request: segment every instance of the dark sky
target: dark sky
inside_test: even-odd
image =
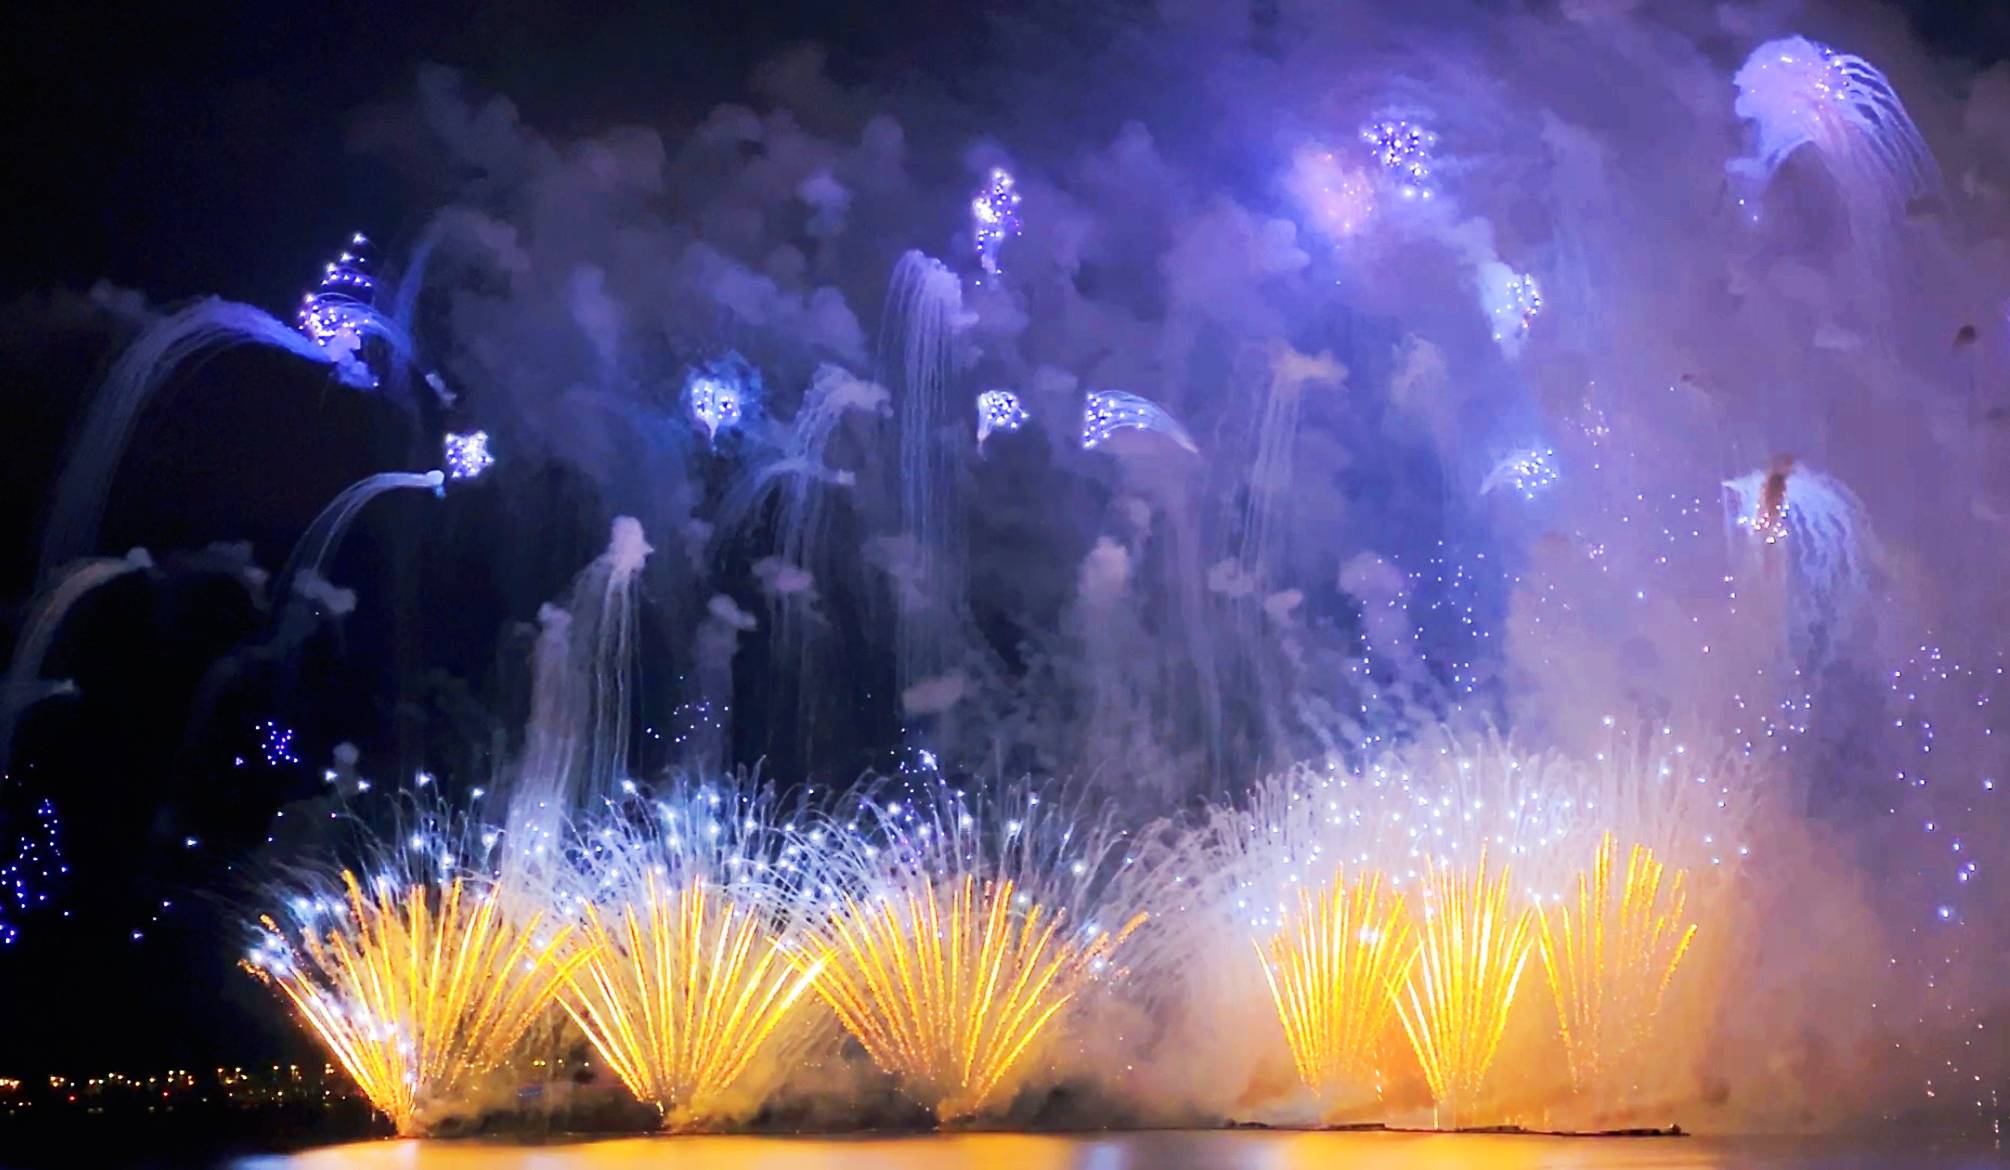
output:
[[[743,98],[752,68],[780,49],[805,40],[826,46],[835,78],[890,83],[911,69],[946,77],[984,53],[986,17],[975,5],[817,0],[644,3],[621,8],[516,0],[439,7],[354,0],[340,5],[202,4],[12,4],[0,18],[0,71],[18,112],[6,125],[9,228],[0,238],[0,301],[106,279],[165,301],[211,292],[274,308],[289,306],[335,242],[358,228],[403,237],[429,210],[395,173],[344,148],[359,109],[404,93],[421,63],[445,63],[519,104],[531,124],[556,130],[647,120],[673,133],[719,102]],[[264,811],[244,793],[313,782],[306,772],[239,788],[210,767],[231,745],[205,744],[207,764],[161,758],[181,734],[179,711],[149,710],[147,687],[191,688],[201,664],[245,634],[254,618],[195,584],[148,599],[113,593],[93,653],[138,655],[150,663],[93,700],[132,716],[113,728],[88,724],[88,712],[53,719],[48,736],[93,739],[88,754],[54,752],[38,778],[60,773],[75,919],[42,927],[14,952],[0,950],[0,1005],[43,1005],[21,1028],[0,1028],[0,1075],[257,1057],[288,1042],[281,1015],[227,968],[231,833],[256,832]],[[325,445],[351,454],[308,461],[296,478],[239,497],[237,485],[194,468],[180,500],[231,497],[235,528],[277,548],[355,474],[397,462],[364,438],[385,428],[369,406],[251,394],[255,367],[233,373],[204,407],[176,417],[153,457],[171,463],[176,438],[239,426],[244,447],[299,433],[353,437]],[[0,422],[11,434],[0,536],[20,549],[33,534],[64,421],[101,357],[84,344],[37,337],[31,357],[0,353]],[[2010,40],[2010,4],[1920,2],[1914,20],[1938,49],[1989,60]],[[287,686],[339,691],[344,661],[368,660],[368,645],[325,646]],[[203,534],[203,516],[144,514],[130,524],[155,532]],[[336,705],[323,714],[327,727],[382,722],[383,711]],[[20,791],[0,786],[0,817],[19,818]],[[19,572],[7,572],[3,613],[14,613]],[[198,831],[216,846],[181,852],[181,839]],[[494,627],[479,627],[463,640],[485,648]],[[554,564],[578,564],[579,550],[561,549]],[[159,901],[173,902],[164,925],[152,922]],[[155,548],[188,544],[158,535]]]
[[[101,276],[166,299],[214,291],[261,303],[289,301],[326,246],[362,222],[390,231],[420,215],[384,168],[346,153],[343,141],[358,108],[409,89],[417,66],[433,61],[461,68],[482,87],[507,95],[537,124],[557,130],[639,119],[678,128],[721,101],[742,96],[752,67],[779,49],[808,40],[828,47],[835,75],[891,79],[920,59],[945,68],[982,42],[982,19],[971,6],[843,1],[558,6],[523,0],[464,5],[411,5],[363,2],[276,11],[269,5],[132,6],[114,20],[92,5],[20,5],[1,17],[10,90],[27,104],[10,127],[9,157],[25,160],[32,179],[10,190],[11,231],[0,259],[0,293],[8,295],[62,281],[83,287]]]

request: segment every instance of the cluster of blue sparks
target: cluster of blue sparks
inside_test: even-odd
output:
[[[1124,391],[1101,390],[1089,392],[1084,401],[1081,441],[1084,450],[1095,450],[1108,442],[1116,433],[1127,430],[1147,430],[1161,433],[1189,452],[1197,450],[1192,438],[1175,418],[1156,402]]]
[[[327,265],[316,289],[304,295],[297,313],[297,324],[303,334],[322,347],[346,356],[353,355],[362,344],[364,329],[376,291],[376,282],[368,271],[368,262],[361,250],[369,245],[368,237],[359,232],[352,236],[349,246]]]
[[[449,478],[457,480],[471,480],[479,477],[495,463],[487,431],[477,430],[466,434],[450,432],[443,439],[443,457]]]
[[[1017,432],[1030,418],[1017,393],[1007,389],[992,389],[981,392],[977,398],[977,439],[980,446],[994,433]]]
[[[1363,127],[1361,137],[1376,164],[1391,178],[1401,196],[1406,199],[1429,199],[1434,195],[1433,152],[1439,139],[1433,131],[1408,121],[1399,119],[1375,122]]]
[[[687,385],[686,395],[693,416],[704,429],[708,443],[716,444],[720,432],[737,426],[742,419],[743,401],[741,387],[731,380],[710,372],[694,371]]]
[[[1524,500],[1532,501],[1556,483],[1560,477],[1553,449],[1546,447],[1529,447],[1509,454],[1498,462],[1483,482],[1481,491],[1483,495],[1502,490],[1508,491]]]
[[[1001,168],[993,168],[985,188],[972,199],[972,212],[974,243],[982,273],[987,276],[997,276],[1000,271],[998,257],[1005,240],[1021,235],[1022,225],[1018,212],[1021,198],[1011,174]]]
[[[258,747],[265,764],[270,767],[295,766],[301,762],[294,749],[295,735],[293,730],[273,720],[266,720],[257,725]]]
[[[43,909],[49,904],[53,884],[70,872],[63,858],[59,837],[60,824],[54,804],[45,797],[35,807],[32,824],[16,837],[13,858],[0,867],[0,945],[12,946],[20,937],[19,920],[31,911]]]

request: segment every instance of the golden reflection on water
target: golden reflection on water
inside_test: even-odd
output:
[[[958,1134],[899,1137],[645,1137],[532,1145],[479,1141],[380,1141],[324,1148],[289,1156],[242,1160],[234,1170],[1860,1170],[1896,1165],[1886,1151],[1703,1139],[1575,1139],[1512,1135],[1162,1131],[1088,1135]],[[1906,1161],[1906,1165],[1952,1167],[1994,1164],[1953,1157]]]

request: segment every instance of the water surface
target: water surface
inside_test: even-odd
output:
[[[2006,1165],[1999,1150],[1935,1149],[1915,1143],[1853,1143],[1831,1140],[1695,1138],[1579,1139],[1514,1135],[1163,1131],[1135,1133],[1070,1135],[970,1134],[899,1137],[643,1137],[527,1146],[479,1141],[380,1141],[328,1147],[286,1156],[247,1158],[232,1164],[234,1170],[1900,1170],[1975,1170]]]

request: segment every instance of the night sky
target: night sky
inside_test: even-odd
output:
[[[384,239],[406,240],[434,204],[433,179],[349,147],[371,124],[374,104],[405,98],[422,63],[451,64],[553,128],[646,119],[674,138],[721,101],[747,96],[749,74],[775,52],[809,41],[826,48],[832,75],[897,85],[922,60],[942,78],[982,50],[986,22],[973,8],[845,3],[636,5],[600,11],[509,1],[460,7],[364,3],[280,13],[267,5],[141,6],[112,19],[88,6],[20,5],[0,18],[10,88],[27,113],[10,126],[8,155],[28,162],[9,199],[17,229],[0,246],[0,424],[10,448],[0,467],[0,610],[14,627],[33,578],[32,555],[64,431],[111,353],[101,329],[48,307],[103,280],[165,303],[211,292],[284,311],[337,242],[361,227]],[[245,1063],[306,1051],[268,995],[234,970],[250,873],[273,809],[314,792],[333,744],[396,735],[398,699],[432,704],[433,724],[484,720],[480,701],[437,669],[444,660],[479,690],[493,682],[496,629],[518,601],[433,608],[418,622],[412,561],[393,551],[417,535],[420,510],[394,498],[343,555],[343,577],[396,589],[407,621],[320,637],[282,673],[255,678],[191,735],[188,706],[209,663],[261,627],[236,585],[196,574],[162,590],[130,581],[102,592],[80,609],[51,669],[85,682],[86,701],[43,710],[18,742],[14,783],[0,785],[0,827],[26,830],[42,797],[54,797],[68,874],[0,957],[1,1069],[9,1073]],[[275,565],[318,508],[355,477],[400,464],[402,420],[380,402],[333,391],[279,357],[229,361],[162,416],[146,452],[126,467],[109,509],[105,547],[196,548],[213,539],[252,540],[260,564]],[[563,485],[553,485],[554,539],[535,555],[522,596],[552,592],[594,551],[570,523]],[[301,764],[265,766],[256,725],[283,711]],[[426,552],[433,574],[460,582],[457,564],[477,560],[466,534],[446,534]],[[256,472],[275,457],[288,465],[283,477]]]
[[[47,491],[68,426],[111,355],[98,319],[63,307],[100,280],[165,303],[211,292],[285,314],[336,243],[355,230],[406,242],[440,200],[447,179],[368,145],[381,103],[405,101],[422,64],[443,63],[516,102],[528,122],[555,132],[643,120],[673,140],[724,100],[759,102],[748,80],[775,53],[805,41],[824,47],[832,78],[958,92],[983,68],[991,38],[1048,15],[996,16],[971,5],[830,2],[637,4],[624,10],[512,0],[457,7],[358,2],[336,5],[205,4],[125,6],[116,16],[90,5],[16,4],[0,17],[0,69],[16,108],[4,134],[12,172],[0,263],[0,617],[10,640],[29,590]],[[334,743],[356,741],[371,759],[419,760],[472,777],[493,763],[472,748],[494,732],[494,699],[509,700],[499,658],[525,649],[496,633],[556,592],[599,543],[570,520],[579,486],[556,476],[534,492],[436,526],[418,497],[387,499],[340,562],[342,582],[376,592],[381,619],[317,632],[297,658],[237,686],[199,727],[188,707],[206,668],[263,622],[235,587],[213,575],[177,572],[167,586],[129,580],[97,594],[79,611],[46,674],[79,678],[85,698],[42,708],[20,731],[14,780],[0,782],[0,856],[44,796],[57,805],[68,875],[0,953],[0,1075],[247,1063],[305,1050],[266,992],[235,971],[242,913],[272,809],[313,794]],[[279,355],[230,359],[167,412],[113,489],[102,548],[195,549],[214,539],[250,539],[259,563],[273,566],[322,504],[360,474],[406,465],[417,440],[392,406],[338,390]],[[1988,62],[2010,45],[2010,10],[1999,4],[1919,3],[1916,30],[1941,52]],[[507,580],[486,569],[479,544],[503,511],[525,531],[549,530]],[[297,729],[298,763],[265,763],[254,728],[270,717]]]

